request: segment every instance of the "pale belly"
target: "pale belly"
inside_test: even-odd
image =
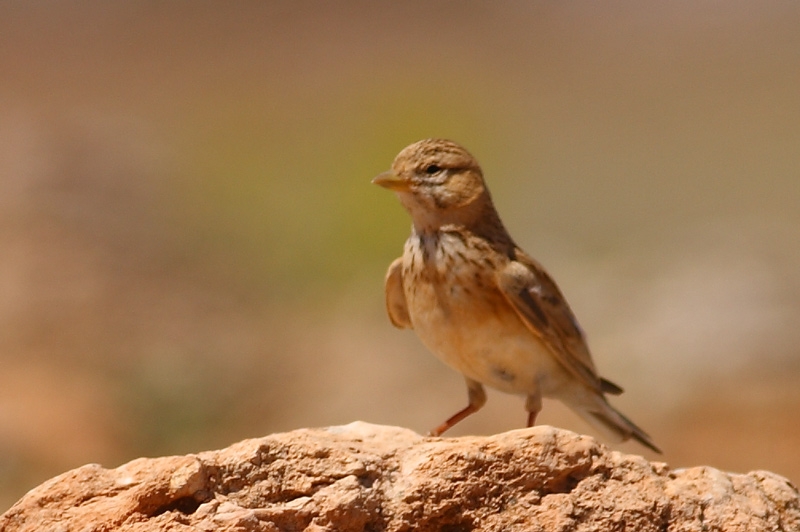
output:
[[[468,378],[507,393],[527,395],[540,393],[545,396],[560,396],[560,391],[572,383],[568,373],[525,325],[499,292],[491,284],[491,280],[485,279],[480,284],[450,263],[451,268],[441,274],[435,282],[417,277],[414,290],[406,289],[406,299],[414,330],[426,347],[445,363]]]

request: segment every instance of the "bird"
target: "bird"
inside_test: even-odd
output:
[[[376,176],[371,182],[394,192],[412,220],[412,229],[401,255],[390,264],[385,279],[386,309],[391,323],[400,329],[412,329],[426,347],[444,363],[464,376],[469,404],[428,433],[437,437],[483,407],[487,400],[484,385],[506,393],[524,396],[528,428],[534,425],[544,397],[560,400],[596,428],[619,441],[633,439],[656,453],[662,453],[645,432],[610,404],[605,395],[620,395],[624,389],[599,376],[589,350],[585,335],[561,291],[540,263],[522,250],[512,239],[498,215],[477,160],[463,146],[446,139],[429,138],[411,144],[400,151],[389,170]]]

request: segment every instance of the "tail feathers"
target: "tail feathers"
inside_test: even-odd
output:
[[[601,392],[606,393],[613,395],[620,395],[625,391],[621,387],[614,383],[606,379],[602,378],[600,380],[601,388]]]
[[[621,413],[615,409],[603,398],[599,397],[598,408],[588,409],[577,409],[578,413],[588,422],[603,432],[611,435],[623,441],[626,441],[632,438],[641,444],[657,453],[662,454],[662,452],[652,441],[648,434]]]

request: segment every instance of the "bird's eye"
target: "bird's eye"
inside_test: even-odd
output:
[[[432,175],[437,173],[441,171],[443,169],[439,166],[434,164],[431,164],[425,168],[425,171],[428,175]]]

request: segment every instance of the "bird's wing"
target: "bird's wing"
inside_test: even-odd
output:
[[[399,328],[413,328],[412,324],[408,311],[403,285],[402,274],[402,257],[394,260],[388,269],[385,280],[385,291],[387,312],[393,325]]]
[[[567,370],[590,388],[600,392],[621,393],[621,388],[599,377],[593,363],[582,331],[566,301],[555,283],[537,262],[517,249],[513,260],[497,272],[497,282],[500,290],[531,332],[543,342]]]

